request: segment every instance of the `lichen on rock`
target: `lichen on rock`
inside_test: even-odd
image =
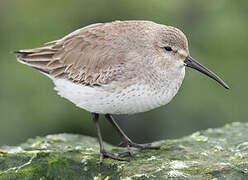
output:
[[[197,132],[180,139],[160,141],[154,144],[162,144],[161,150],[136,150],[131,162],[122,162],[109,159],[105,159],[102,165],[99,164],[99,148],[97,140],[95,138],[79,135],[66,134],[50,135],[27,140],[27,142],[15,147],[6,146],[0,147],[0,179],[38,179],[42,180],[49,179],[87,179],[102,180],[121,179],[125,180],[138,179],[166,179],[170,178],[183,179],[212,179],[216,178],[245,179],[248,177],[248,123],[233,123],[220,128]],[[112,152],[121,152],[126,149],[112,146],[106,143],[106,148]]]

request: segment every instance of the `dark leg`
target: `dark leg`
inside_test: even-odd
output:
[[[100,164],[102,164],[104,158],[107,157],[117,160],[124,161],[129,161],[129,159],[122,158],[121,159],[120,154],[116,154],[115,152],[115,154],[107,152],[104,148],[104,146],[102,138],[100,129],[98,121],[99,119],[99,114],[95,113],[92,113],[92,118],[96,128],[97,134],[98,139],[100,147]]]
[[[129,147],[127,148],[132,147],[134,147],[142,149],[158,149],[161,147],[159,146],[153,146],[150,144],[138,144],[131,141],[128,137],[122,130],[114,120],[114,119],[110,114],[106,114],[105,116],[106,118],[113,126],[117,131],[122,139],[123,139],[123,143],[122,143],[123,145]],[[131,152],[130,153],[131,155]]]

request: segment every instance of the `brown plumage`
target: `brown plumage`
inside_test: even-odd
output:
[[[144,48],[150,45],[147,41],[147,39],[154,38],[154,32],[162,26],[162,25],[147,21],[117,21],[109,23],[100,23],[91,25],[75,31],[61,39],[51,42],[46,46],[38,48],[17,51],[17,57],[19,61],[57,78],[64,78],[77,83],[91,85],[91,86],[96,85],[105,84],[113,80],[121,75],[123,67],[126,62],[125,55],[132,50],[137,49],[137,45],[139,45],[133,37],[135,35],[139,41],[144,41]],[[171,27],[168,32],[170,35],[166,34],[166,35],[161,34],[161,39],[163,38],[169,41],[169,43],[177,43],[176,41],[180,42],[182,47],[187,50],[186,38],[181,31]],[[185,40],[184,41],[178,40],[178,35]],[[147,31],[143,31],[145,27]],[[143,51],[141,46],[141,51]]]

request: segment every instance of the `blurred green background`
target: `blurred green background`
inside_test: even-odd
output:
[[[180,91],[170,104],[149,112],[134,115],[116,116],[117,120],[120,125],[135,142],[146,142],[170,138],[177,138],[191,133],[198,130],[221,126],[234,121],[247,121],[247,92],[248,88],[247,77],[248,61],[247,57],[248,39],[248,0],[242,0],[236,1],[216,0],[152,0],[135,1],[131,0],[72,0],[68,1],[54,0],[44,0],[40,1],[28,0],[0,0],[0,7],[0,132],[0,144],[14,145],[34,136],[41,136],[53,133],[77,133],[95,136],[95,130],[89,113],[76,107],[68,101],[59,97],[53,89],[52,81],[37,71],[24,65],[17,63],[14,55],[8,52],[15,50],[38,47],[46,42],[60,38],[74,30],[93,23],[117,20],[149,20],[164,24],[178,27],[187,35],[189,42],[191,55],[219,75],[230,85],[231,89],[227,91],[214,81],[191,69],[187,69],[186,77]],[[108,122],[102,118],[101,125],[104,139],[111,143],[117,143],[119,140],[117,135]]]

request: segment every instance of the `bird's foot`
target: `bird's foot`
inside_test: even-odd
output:
[[[131,141],[124,141],[120,143],[120,146],[123,147],[128,147],[128,152],[129,151],[133,152],[129,149],[131,147],[133,147],[141,149],[153,149],[157,150],[155,149],[160,149],[161,146],[152,146],[152,144],[150,143],[145,144],[141,144],[135,143]]]
[[[130,156],[129,150],[128,152],[116,153],[110,153],[104,150],[103,149],[100,153],[100,164],[104,163],[103,162],[104,158],[110,158],[115,160],[124,161],[130,161],[130,160],[129,158],[125,158],[121,157],[129,154]]]

